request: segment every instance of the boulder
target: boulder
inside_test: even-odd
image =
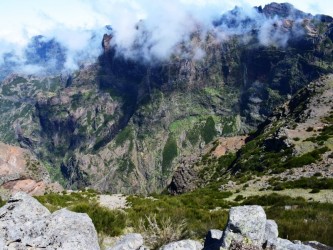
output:
[[[192,240],[180,240],[182,241],[173,242],[161,247],[160,249],[163,250],[202,250],[203,248],[203,247],[200,242],[199,242]]]
[[[319,243],[305,244],[299,241],[293,242],[284,239],[278,238],[278,227],[275,221],[266,219],[266,214],[261,206],[240,206],[238,207],[233,207],[230,209],[228,222],[221,240],[220,237],[222,231],[216,230],[210,230],[207,235],[204,245],[206,250],[213,250],[217,249],[226,250],[260,250],[264,249],[275,250],[310,250],[317,249],[317,246],[326,246]],[[324,250],[331,250],[328,248],[321,248]]]
[[[275,246],[275,250],[315,250],[315,249],[309,246],[307,246],[301,243],[300,244],[296,244],[288,240],[284,239],[278,238],[276,243]]]
[[[278,227],[275,221],[273,220],[267,220],[266,223],[265,230],[264,239],[263,243],[267,246],[272,246],[276,244],[278,236]]]
[[[205,250],[219,250],[222,244],[222,241],[223,231],[214,229],[210,229],[205,238],[204,247]]]
[[[230,209],[228,223],[223,235],[222,244],[223,248],[229,248],[233,241],[237,242],[241,242],[245,241],[249,244],[256,246],[261,246],[264,241],[265,232],[266,226],[266,214],[261,206],[241,206],[237,207],[233,207]]]
[[[63,209],[57,211],[52,214],[36,200],[25,193],[19,192],[12,197],[4,207],[0,208],[0,238],[0,249],[6,250],[11,249],[56,249],[69,250],[73,249],[82,250],[87,249],[87,245],[92,250],[99,250],[97,234],[91,219],[86,214],[76,213]]]
[[[309,241],[307,242],[303,242],[304,245],[310,246],[318,250],[333,250],[333,247],[328,246],[316,241]]]
[[[121,238],[121,239],[116,242],[114,246],[107,248],[107,250],[137,250],[143,248],[144,241],[142,235],[140,234],[133,233],[125,235]]]

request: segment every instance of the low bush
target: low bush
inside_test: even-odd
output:
[[[329,150],[327,147],[321,147],[323,148],[316,149],[310,152],[297,157],[294,157],[292,158],[284,164],[286,168],[295,168],[310,164],[315,162],[320,159],[322,154],[323,154]]]
[[[87,213],[92,220],[97,232],[105,234],[111,236],[117,236],[121,234],[126,226],[126,216],[123,212],[115,210],[110,210],[106,208],[102,207],[95,203],[78,203],[69,208],[71,211],[82,213]]]
[[[4,206],[6,203],[6,201],[3,201],[1,197],[0,198],[0,207]]]
[[[333,189],[333,179],[329,178],[303,177],[297,180],[284,182],[274,182],[273,181],[272,186],[274,186],[274,190],[291,189],[301,188],[302,189],[315,189],[319,190],[326,189]]]
[[[156,249],[170,242],[171,242],[183,239],[185,237],[186,227],[186,221],[184,220],[177,222],[173,221],[170,217],[166,217],[159,221],[156,218],[156,213],[151,215],[147,215],[145,219],[140,219],[139,224],[139,230],[143,236],[145,240],[145,244],[151,248]]]

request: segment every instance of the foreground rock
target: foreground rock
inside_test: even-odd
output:
[[[277,225],[274,221],[266,219],[266,214],[261,206],[241,206],[237,207],[234,207],[230,209],[228,222],[221,239],[221,245],[204,249],[216,250],[214,249],[245,250],[259,250],[263,249],[286,250],[311,250],[316,248],[305,245],[300,242],[296,244],[288,240],[278,238],[278,229]],[[210,240],[211,237],[208,235],[206,240]]]
[[[4,207],[0,208],[0,249],[6,250],[9,249],[41,249],[84,250],[99,250],[97,234],[91,219],[85,214],[76,213],[62,209],[51,214],[48,210],[36,200],[25,193],[19,192],[12,197]]]
[[[203,248],[201,244],[199,242],[192,240],[183,240],[181,241],[173,242],[166,245],[159,249],[164,250],[200,250]]]
[[[108,250],[133,250],[144,249],[143,244],[145,243],[141,234],[131,233],[133,234],[128,234],[124,236],[119,240],[115,243],[115,245],[109,248],[106,249]]]
[[[323,244],[314,241],[306,242],[294,241],[294,242],[284,239],[278,238],[278,227],[275,221],[271,220],[267,220],[266,215],[262,207],[254,205],[255,206],[243,206],[233,207],[230,209],[228,222],[224,231],[213,229],[208,232],[203,247],[200,242],[192,240],[183,240],[172,242],[161,247],[160,250],[243,250],[333,250],[332,248]],[[124,236],[112,247],[106,250],[142,250],[147,249],[144,245],[144,241],[142,235],[138,234],[129,234]]]

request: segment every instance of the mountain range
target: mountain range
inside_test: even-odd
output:
[[[110,26],[101,40],[101,54],[92,65],[83,63],[80,69],[73,72],[65,70],[66,49],[56,40],[47,38],[42,35],[32,38],[25,51],[26,59],[23,65],[38,67],[43,64],[44,74],[23,74],[18,71],[13,54],[6,54],[1,69],[2,82],[0,88],[0,141],[27,149],[49,172],[52,180],[60,182],[66,188],[80,188],[89,187],[104,192],[138,193],[145,194],[167,190],[173,193],[182,193],[220,178],[257,173],[283,172],[292,159],[322,149],[318,154],[327,162],[331,151],[330,132],[326,132],[329,116],[329,80],[332,69],[333,31],[333,18],[319,14],[315,16],[295,9],[292,5],[272,3],[263,7],[256,7],[250,14],[237,7],[214,21],[212,30],[205,31],[199,23],[187,40],[177,44],[169,58],[162,60],[149,53],[151,35],[145,26],[143,21],[137,24],[138,37],[129,54],[113,41],[116,35]],[[323,87],[314,87],[310,83],[318,80],[323,83]],[[316,99],[322,101],[320,108],[313,106]],[[282,157],[282,162],[278,164],[274,162],[274,157]],[[216,170],[217,161],[226,162]],[[324,132],[326,140],[317,141]],[[309,133],[302,133],[309,127]],[[204,168],[208,174],[202,174]]]

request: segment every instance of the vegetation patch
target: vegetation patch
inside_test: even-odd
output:
[[[163,173],[167,173],[169,170],[171,166],[173,160],[177,157],[178,153],[177,143],[175,138],[170,134],[166,143],[163,150],[162,155],[162,171]]]
[[[264,206],[268,218],[276,221],[279,229],[279,237],[291,240],[295,240],[308,241],[315,240],[328,245],[333,245],[332,231],[333,219],[332,208],[333,210],[333,204],[325,203],[308,202],[304,199],[300,197],[296,198],[292,198],[288,196],[284,196],[273,193],[274,194],[263,196],[255,196],[247,198],[242,204],[245,205],[255,205],[253,204]]]
[[[215,122],[213,118],[214,117],[210,117],[212,116],[208,117],[205,123],[205,124],[201,129],[201,135],[203,139],[206,144],[210,142],[214,139],[217,134],[217,132],[215,128]]]
[[[329,189],[333,189],[333,179],[329,178],[324,178],[308,177],[309,178],[304,177],[300,178],[300,179],[292,181],[280,182],[276,181],[272,181],[271,184],[274,188],[276,190],[291,189],[295,189],[299,188],[306,189],[318,190]]]
[[[321,159],[321,155],[330,150],[326,147],[321,147],[323,148],[316,149],[312,151],[302,155],[303,156],[294,157],[287,161],[284,166],[287,168],[295,168],[310,164],[315,162]]]
[[[132,172],[135,168],[135,164],[133,162],[130,158],[131,157],[127,156],[122,159],[118,160],[118,170],[121,172],[126,172],[128,174]]]
[[[133,138],[133,134],[132,129],[130,126],[125,127],[121,132],[119,132],[115,139],[116,146],[122,146],[127,140],[131,140]]]
[[[92,220],[97,232],[105,234],[111,236],[116,236],[121,235],[126,225],[126,216],[123,212],[115,210],[110,210],[106,208],[102,207],[95,203],[85,203],[81,202],[81,203],[73,205],[70,209],[75,212],[83,213],[87,213]]]
[[[74,212],[87,213],[92,220],[95,227],[98,233],[100,233],[111,236],[116,236],[122,234],[124,229],[126,225],[126,217],[124,213],[120,211],[110,210],[106,208],[100,206],[97,202],[97,193],[92,190],[87,190],[85,191],[68,193],[64,192],[61,194],[52,193],[41,196],[34,197],[51,211],[55,211],[65,207]]]
[[[192,146],[196,145],[198,143],[200,134],[200,131],[198,126],[195,126],[192,128],[188,131],[187,130],[186,136],[187,138],[190,142]]]
[[[159,227],[168,222],[170,228],[175,231],[179,230],[179,235],[173,239],[190,238],[203,238],[209,229],[216,228],[224,228],[227,221],[228,211],[220,208],[229,208],[230,204],[224,200],[232,194],[229,192],[220,192],[215,185],[207,188],[184,194],[178,196],[162,195],[153,195],[152,198],[148,198],[132,196],[128,198],[131,208],[127,209],[129,226],[142,233],[142,221],[146,227],[152,224],[148,221],[154,219]],[[183,224],[181,231],[178,227],[180,223]]]

